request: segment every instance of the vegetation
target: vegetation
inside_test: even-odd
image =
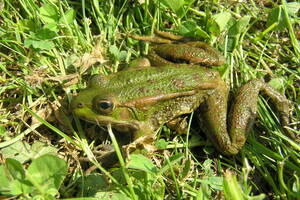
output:
[[[300,199],[300,145],[285,135],[272,109],[264,98],[259,99],[259,116],[243,150],[234,157],[221,156],[192,123],[189,137],[172,133],[164,126],[156,143],[159,150],[147,157],[141,154],[132,154],[128,160],[118,153],[118,164],[109,169],[103,167],[106,163],[99,163],[96,158],[99,154],[99,146],[104,146],[110,141],[119,150],[114,133],[110,130],[108,135],[97,126],[73,118],[68,111],[68,104],[76,93],[84,87],[92,74],[107,74],[119,71],[133,59],[147,53],[148,45],[128,38],[126,34],[151,35],[155,29],[172,32],[207,42],[219,49],[226,56],[227,64],[217,68],[232,90],[232,97],[242,84],[253,78],[264,78],[273,87],[285,94],[292,103],[290,130],[299,135],[300,103],[300,34],[299,1],[234,1],[208,0],[204,1],[190,0],[135,0],[79,1],[39,0],[0,0],[0,136],[0,198],[33,199],[77,198],[82,199],[221,199],[292,199]]]

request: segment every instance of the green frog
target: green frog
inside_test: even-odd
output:
[[[154,135],[163,124],[174,125],[186,124],[184,116],[197,110],[197,115],[200,119],[202,129],[221,154],[228,155],[236,155],[244,145],[247,133],[253,124],[257,110],[258,93],[262,92],[270,98],[279,112],[281,124],[286,127],[289,122],[289,108],[290,104],[286,97],[275,90],[262,80],[258,79],[252,80],[241,87],[231,108],[228,113],[228,94],[229,90],[226,84],[220,77],[219,72],[208,67],[212,65],[222,65],[225,61],[218,51],[203,42],[181,42],[182,38],[173,43],[174,37],[159,31],[160,37],[164,37],[164,41],[154,46],[149,53],[149,60],[144,58],[134,61],[135,65],[126,70],[105,76],[99,75],[92,77],[87,88],[83,90],[72,100],[71,105],[74,114],[84,120],[101,125],[111,125],[116,131],[133,133],[135,142],[141,138]],[[149,38],[140,36],[131,36],[135,39],[149,41]]]

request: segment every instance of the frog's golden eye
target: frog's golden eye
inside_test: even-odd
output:
[[[112,101],[105,99],[95,99],[93,103],[94,109],[98,112],[104,114],[108,114],[112,112],[114,108],[114,103]]]

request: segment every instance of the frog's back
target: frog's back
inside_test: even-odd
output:
[[[119,72],[113,75],[110,79],[109,84],[109,88],[110,92],[112,92],[124,101],[135,99],[140,97],[160,95],[193,90],[201,83],[210,82],[220,78],[219,73],[215,70],[195,65],[165,65],[167,66],[155,67],[150,67]]]

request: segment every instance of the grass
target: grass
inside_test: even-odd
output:
[[[233,96],[241,85],[254,78],[263,78],[269,81],[270,85],[285,94],[292,103],[290,130],[299,135],[300,103],[299,85],[300,81],[300,36],[299,1],[287,3],[283,1],[176,1],[169,0],[155,1],[120,1],[116,0],[98,1],[11,0],[1,0],[0,5],[0,109],[0,197],[22,199],[40,198],[45,199],[83,197],[90,200],[94,197],[124,199],[236,199],[300,199],[299,175],[300,171],[300,144],[285,136],[273,109],[269,105],[267,99],[260,98],[258,119],[248,137],[246,145],[238,155],[231,157],[220,155],[192,124],[189,138],[172,133],[164,126],[156,143],[162,149],[146,157],[141,154],[133,155],[128,160],[118,154],[119,166],[108,169],[97,161],[99,143],[108,143],[107,136],[99,127],[82,121],[72,120],[72,115],[68,110],[68,104],[79,90],[86,87],[86,83],[92,75],[100,73],[106,75],[122,69],[132,60],[148,52],[149,45],[124,37],[127,34],[150,35],[155,28],[195,38],[209,43],[220,50],[226,56],[226,65],[216,68],[230,87]],[[114,147],[120,149],[114,138],[118,134],[109,131]]]

